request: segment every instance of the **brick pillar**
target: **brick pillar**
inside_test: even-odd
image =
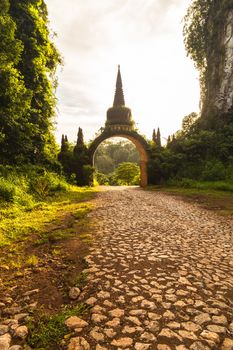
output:
[[[146,187],[148,184],[148,178],[147,163],[146,161],[141,161],[140,164],[141,177],[140,182],[140,186],[142,187]]]

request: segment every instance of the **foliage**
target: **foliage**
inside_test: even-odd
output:
[[[181,180],[170,180],[167,184],[170,186],[178,187],[183,188],[192,188],[200,190],[213,190],[224,191],[233,192],[233,183],[229,183],[225,181],[197,181],[190,179],[184,178]]]
[[[197,68],[201,71],[205,70],[207,61],[207,51],[208,29],[208,22],[210,7],[213,1],[214,0],[193,0],[191,4],[188,9],[187,13],[184,19],[184,28],[183,30],[185,46],[188,54],[194,61]]]
[[[61,149],[58,158],[62,165],[64,173],[66,176],[69,182],[77,184],[79,186],[87,186],[92,185],[93,179],[94,167],[90,166],[90,162],[88,153],[88,149],[84,142],[83,132],[81,128],[79,128],[78,133],[77,141],[75,146],[69,143],[68,139],[66,135],[62,135]]]
[[[202,114],[208,119],[208,110],[215,110],[215,106],[208,106],[209,100],[212,93],[211,90],[215,91],[220,86],[221,80],[219,71],[222,71],[222,65],[224,61],[224,48],[222,44],[222,34],[225,29],[226,19],[230,10],[232,10],[232,0],[192,0],[185,17],[184,18],[184,27],[183,31],[185,47],[188,55],[193,59],[195,65],[199,72],[200,76],[201,95],[202,103]],[[215,66],[218,69],[215,71]]]
[[[53,162],[56,156],[56,147],[53,132],[53,120],[55,109],[55,104],[54,89],[56,84],[55,73],[57,64],[61,62],[60,57],[52,42],[48,27],[48,17],[46,5],[43,0],[25,0],[21,1],[7,0],[2,0],[0,7],[0,77],[1,81],[0,92],[0,162],[4,164],[41,163],[49,163]]]
[[[72,174],[74,170],[73,169],[73,148],[72,144],[70,144],[66,135],[62,135],[61,148],[61,149],[58,155],[58,159],[61,164],[65,175],[66,175],[67,179],[71,180]]]
[[[58,348],[65,335],[67,334],[67,329],[64,323],[66,319],[72,316],[79,316],[84,314],[87,309],[87,305],[81,304],[73,308],[63,310],[59,313],[53,316],[49,317],[46,315],[42,316],[38,322],[34,323],[30,322],[28,325],[30,334],[29,332],[28,344],[35,349],[42,350],[50,350],[54,348]]]
[[[95,169],[95,168],[89,165],[83,165],[83,179],[84,179],[82,183],[82,185],[88,186],[92,186],[93,184],[93,176]]]
[[[68,189],[68,185],[65,180],[61,177],[60,178],[57,174],[46,171],[44,171],[44,174],[32,179],[30,179],[30,188],[31,192],[37,196],[42,199],[52,194],[53,193],[61,191],[67,191]]]
[[[233,111],[229,112],[220,116],[212,117],[211,127],[205,128],[201,119],[194,112],[185,117],[182,124],[183,128],[170,138],[165,148],[152,148],[151,154],[151,158],[149,166],[149,184],[157,184],[166,183],[171,180],[180,181],[185,178],[197,181],[220,181],[232,182],[233,176]]]
[[[135,163],[128,162],[124,162],[120,164],[119,164],[115,171],[107,175],[102,173],[98,172],[95,173],[95,177],[99,185],[121,186],[122,185],[139,185],[140,181],[140,170],[139,166]]]
[[[46,198],[54,193],[64,191],[68,191],[68,185],[63,178],[55,173],[50,172],[45,169],[46,168],[31,166],[32,167],[17,167],[13,169],[9,168],[0,167],[0,201],[11,202],[29,208],[35,205],[36,201]]]
[[[73,150],[73,157],[72,161],[73,171],[75,173],[76,177],[76,184],[79,186],[85,186],[90,184],[91,178],[91,174],[95,171],[93,170],[92,170],[89,164],[89,159],[87,146],[85,145],[83,136],[83,132],[81,128],[79,128],[78,133],[77,142]]]
[[[53,230],[49,231],[45,228],[48,223],[60,222],[62,215],[61,210],[69,210],[82,219],[87,212],[90,211],[90,205],[82,202],[89,200],[96,191],[91,188],[79,188],[75,186],[67,185],[66,192],[58,190],[57,192],[52,191],[48,197],[39,197],[36,193],[32,193],[30,187],[30,182],[29,169],[26,175],[19,168],[13,173],[8,168],[8,175],[3,177],[9,187],[9,183],[13,188],[13,194],[10,198],[5,196],[5,189],[2,197],[2,189],[0,200],[0,215],[1,219],[0,224],[0,246],[6,245],[18,240],[21,242],[26,239],[30,234],[34,234],[38,235],[38,244],[53,242],[68,237],[69,232],[60,230]],[[19,191],[20,197],[17,195]],[[62,178],[62,183],[65,181]],[[30,172],[33,174],[34,170]]]
[[[14,185],[5,179],[4,178],[0,178],[0,199],[1,199],[8,202],[12,202],[14,201],[14,197],[16,192],[16,189]]]
[[[30,133],[30,124],[28,116],[28,112],[30,108],[31,98],[31,92],[27,89],[22,75],[18,67],[24,47],[21,41],[17,38],[16,31],[16,24],[9,13],[10,5],[9,0],[2,0],[0,8],[0,81],[1,79],[0,89],[0,162],[8,163],[24,160],[24,155],[28,146],[30,143],[29,137]]]
[[[126,162],[119,164],[115,171],[116,173],[116,177],[118,181],[118,184],[123,185],[135,185],[139,183],[140,169],[138,165],[134,163]]]
[[[114,142],[107,140],[100,145],[97,150],[95,156],[95,166],[98,172],[105,174],[110,174],[115,170],[118,165],[124,162],[131,162],[139,164],[139,155],[137,150],[133,143],[128,141],[120,141]]]
[[[96,179],[98,184],[101,185],[109,185],[110,183],[109,175],[104,174],[97,171],[95,173],[95,179]]]

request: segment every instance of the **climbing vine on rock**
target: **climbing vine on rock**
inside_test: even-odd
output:
[[[207,106],[217,99],[216,98],[216,92],[221,90],[222,72],[225,60],[225,35],[227,19],[230,12],[233,8],[232,0],[193,0],[184,18],[184,26],[183,30],[185,47],[188,55],[193,61],[200,74],[200,85],[201,89],[202,113],[204,109],[206,114],[213,110]]]

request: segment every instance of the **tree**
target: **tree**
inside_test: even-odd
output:
[[[186,135],[190,134],[195,131],[196,123],[198,119],[198,114],[194,112],[191,113],[183,118],[182,125],[182,132],[185,136]]]
[[[157,135],[155,129],[153,129],[152,140],[156,145],[157,142]]]
[[[208,22],[210,10],[213,0],[193,0],[191,4],[188,9],[186,16],[184,18],[184,27],[183,31],[185,47],[188,55],[193,59],[194,63],[200,74],[201,93],[202,101],[205,97],[206,91],[206,79],[207,57],[208,44],[209,40]]]
[[[77,142],[74,148],[73,153],[73,170],[76,176],[76,179],[77,185],[82,186],[89,185],[90,179],[89,169],[84,168],[89,165],[89,161],[88,152],[86,145],[84,144],[84,140],[83,133],[82,129],[79,127],[77,139]],[[85,169],[87,174],[88,172],[88,179],[85,173]]]
[[[97,150],[95,156],[95,166],[99,172],[106,174],[113,172],[120,163],[127,162],[139,163],[140,161],[138,152],[135,146],[132,142],[123,140],[124,141],[120,141],[114,142],[107,140],[100,145]]]
[[[31,133],[31,124],[28,115],[30,108],[32,94],[26,87],[22,75],[17,67],[21,59],[21,55],[24,48],[23,44],[20,40],[16,38],[16,25],[9,13],[10,7],[9,0],[1,0],[0,7],[0,82],[1,80],[0,88],[0,163],[20,163],[25,159],[26,155],[31,149],[31,141],[30,137]]]
[[[61,149],[58,155],[58,159],[62,165],[63,169],[64,172],[68,179],[70,179],[73,172],[73,156],[72,147],[68,140],[67,135],[62,135],[61,145]]]
[[[25,108],[21,120],[28,120],[30,140],[30,146],[25,154],[25,160],[32,162],[46,162],[55,159],[56,152],[55,141],[53,134],[53,122],[56,100],[54,94],[54,90],[57,83],[55,75],[57,64],[61,62],[61,58],[52,41],[48,26],[48,14],[46,5],[44,0],[22,0],[20,1],[10,0],[10,6],[9,13],[15,24],[15,37],[20,42],[22,47],[19,59],[14,64],[24,82],[26,88],[26,92],[30,97],[30,104],[29,108]],[[18,132],[17,126],[14,132]]]
[[[116,170],[116,177],[118,180],[120,184],[126,185],[130,185],[135,184],[135,181],[139,180],[140,169],[138,165],[134,163],[126,162],[124,162],[119,165]]]
[[[156,135],[157,145],[160,149],[161,147],[161,135],[159,127],[157,130],[157,137]]]
[[[187,54],[190,56],[199,72],[200,77],[201,97],[202,106],[201,110],[201,114],[208,127],[208,119],[213,117],[214,114],[220,116],[222,112],[226,112],[232,107],[233,103],[231,94],[232,90],[232,69],[231,64],[232,58],[231,47],[232,15],[233,5],[232,0],[192,0],[184,20],[184,41]]]

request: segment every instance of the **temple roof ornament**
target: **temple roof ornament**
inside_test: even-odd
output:
[[[116,88],[114,100],[113,106],[115,107],[120,106],[125,106],[124,94],[123,92],[122,81],[120,69],[120,65],[118,65],[118,71],[116,83]]]
[[[105,126],[109,128],[114,128],[123,129],[128,128],[126,129],[130,130],[134,129],[134,124],[135,124],[132,118],[132,116],[131,109],[125,106],[125,102],[124,97],[122,81],[120,67],[120,65],[118,65],[118,70],[116,83],[116,87],[113,105],[113,107],[109,108],[107,112],[107,120]]]

